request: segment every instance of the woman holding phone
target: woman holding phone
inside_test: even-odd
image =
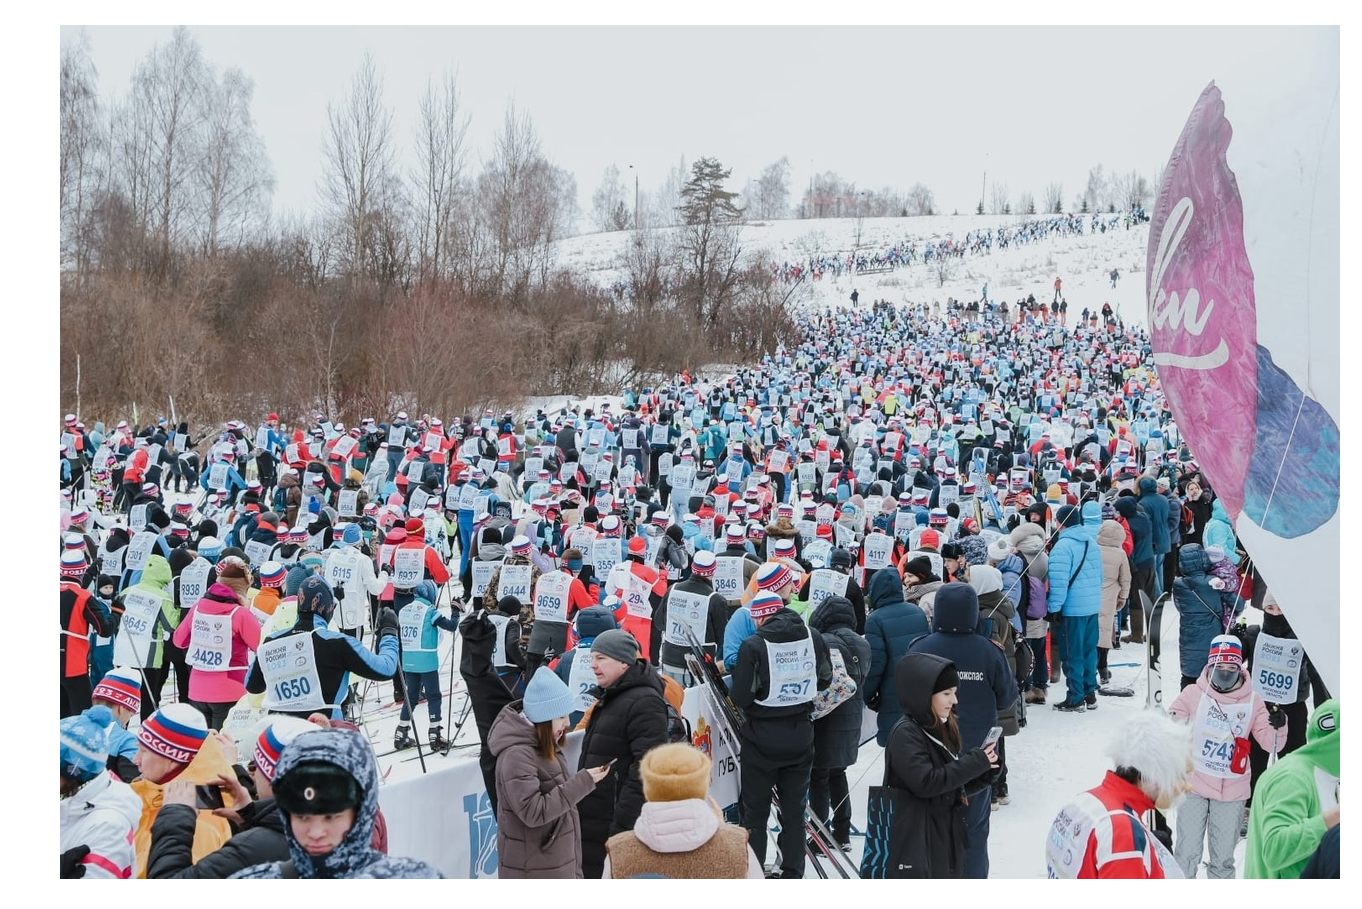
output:
[[[578,879],[583,877],[581,839],[577,805],[610,771],[607,765],[571,773],[561,751],[574,701],[566,684],[547,667],[539,667],[526,688],[524,699],[508,704],[497,717],[488,736],[488,747],[496,757],[496,772],[499,878],[557,878]]]
[[[984,747],[962,752],[961,739],[954,710],[959,677],[954,662],[930,653],[908,652],[894,670],[896,691],[905,715],[892,730],[885,751],[884,786],[897,790],[890,835],[887,877],[920,878],[965,878],[965,826],[960,810],[968,790],[980,788],[974,783],[997,767],[996,734],[992,734]]]

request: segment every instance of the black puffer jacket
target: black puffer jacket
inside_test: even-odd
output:
[[[814,721],[814,769],[851,767],[857,760],[864,702],[858,692],[870,670],[871,653],[869,643],[854,630],[854,608],[848,597],[827,597],[809,617],[809,627],[821,634],[829,648],[836,648],[840,653],[848,674],[857,686],[857,694],[838,705],[828,714]]]
[[[578,805],[582,836],[583,876],[587,879],[599,879],[603,874],[606,838],[620,832],[633,829],[644,803],[639,763],[648,750],[668,741],[668,716],[661,678],[646,661],[639,659],[608,689],[593,688],[591,692],[599,698],[587,722],[577,770],[600,766],[616,760],[609,774]]]
[[[816,691],[827,689],[833,673],[826,643],[817,631],[811,631],[797,613],[787,607],[772,614],[752,635],[742,642],[733,669],[731,687],[733,701],[745,711],[747,721],[739,732],[745,748],[750,745],[769,758],[784,759],[806,753],[813,747],[812,701],[788,706],[768,706],[756,703],[769,697],[770,689],[767,643],[784,643],[804,640],[806,634],[812,638],[815,660]]]
[[[147,878],[226,879],[236,872],[259,863],[283,861],[290,859],[289,845],[283,829],[283,817],[272,797],[248,803],[239,812],[246,827],[231,837],[222,847],[194,863],[192,849],[198,811],[187,806],[175,804],[164,805],[153,822],[147,869]]]

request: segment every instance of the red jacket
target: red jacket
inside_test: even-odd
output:
[[[1046,846],[1047,868],[1051,877],[1090,879],[1165,879],[1165,863],[1171,863],[1171,855],[1155,839],[1141,819],[1144,813],[1154,807],[1153,802],[1136,786],[1108,771],[1101,785],[1082,794],[1062,810],[1054,821]],[[1183,877],[1173,862],[1170,868],[1175,877]]]
[[[123,483],[143,483],[148,465],[149,456],[146,448],[136,448],[127,460],[123,476]]]
[[[426,545],[421,537],[409,537],[405,542],[398,544],[398,548],[415,549],[424,549],[424,566],[431,579],[438,585],[443,585],[448,581],[450,576],[447,568],[434,548]]]
[[[647,618],[631,615],[628,610],[625,593],[621,588],[610,591],[621,599],[621,604],[614,613],[621,629],[632,634],[639,643],[643,657],[651,662],[651,652],[652,624],[651,615]],[[655,611],[667,591],[667,576],[655,568],[630,559],[627,563],[633,575],[650,583],[650,604]]]
[[[60,641],[62,678],[70,678],[89,674],[89,633],[93,628],[101,637],[113,634],[113,625],[107,614],[99,609],[91,592],[74,582],[63,580],[60,584],[60,610],[61,628]]]

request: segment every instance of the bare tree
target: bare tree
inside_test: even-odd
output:
[[[1033,194],[1029,191],[1024,191],[1019,198],[1017,209],[1020,214],[1029,215],[1036,215],[1036,206]]]
[[[906,201],[906,211],[909,216],[929,216],[936,213],[936,206],[933,192],[919,181],[908,190]]]
[[[487,253],[482,279],[487,290],[523,303],[535,279],[543,286],[552,262],[551,247],[554,240],[567,234],[576,213],[576,185],[571,175],[551,164],[541,153],[540,143],[527,115],[518,114],[512,104],[505,115],[503,128],[494,141],[493,155],[478,178],[477,216],[482,234],[480,240]]]
[[[690,169],[682,155],[676,166],[668,171],[662,184],[650,200],[649,219],[651,226],[669,226],[678,224],[678,211],[682,203],[681,191],[690,177]]]
[[[89,243],[87,219],[99,178],[99,159],[107,138],[100,124],[100,108],[97,93],[97,71],[90,53],[90,42],[87,34],[82,28],[75,42],[62,42],[60,62],[60,244],[62,264],[82,274],[89,268]]]
[[[613,164],[605,169],[601,183],[594,192],[592,198],[592,221],[602,231],[616,231],[625,229],[630,226],[632,219],[625,197],[625,192],[618,167]]]
[[[430,80],[420,102],[416,138],[417,165],[412,174],[412,203],[418,216],[417,245],[418,273],[422,279],[447,275],[453,267],[456,196],[465,191],[463,174],[466,162],[466,141],[471,117],[462,115],[456,74],[446,71],[438,87]]]
[[[788,157],[784,156],[763,169],[760,176],[747,195],[750,217],[765,220],[784,218],[788,216],[789,206],[789,178],[790,166]]]
[[[389,186],[393,170],[392,111],[384,104],[382,79],[371,54],[366,54],[355,76],[349,97],[339,104],[328,104],[328,130],[323,150],[325,168],[320,188],[321,200],[341,227],[339,252],[341,268],[350,276],[363,276],[371,271],[365,256],[371,246],[368,235],[379,199],[380,188]]]
[[[1062,184],[1052,182],[1047,185],[1044,196],[1044,210],[1046,214],[1063,214],[1063,191]]]
[[[1094,212],[1103,210],[1111,196],[1110,185],[1105,175],[1103,165],[1099,164],[1090,169],[1086,185],[1082,197],[1083,205],[1081,210],[1085,212]]]
[[[1009,214],[1011,209],[1008,187],[1006,183],[996,181],[990,188],[989,200],[989,213],[994,215]]]
[[[1121,177],[1118,182],[1118,201],[1125,209],[1132,210],[1139,207],[1145,207],[1153,195],[1148,179],[1133,168],[1129,173]]]
[[[201,161],[200,148],[203,92],[211,74],[203,59],[199,44],[186,27],[176,27],[168,44],[155,46],[133,72],[128,142],[124,143],[124,152],[133,158],[125,172],[137,183],[128,194],[140,221],[145,224],[151,240],[149,266],[154,274],[165,274],[173,248],[184,245],[194,222],[195,192],[195,173]]]
[[[238,69],[232,68],[225,72],[220,82],[210,79],[203,86],[204,115],[201,160],[196,172],[201,194],[198,249],[206,256],[215,258],[225,237],[229,244],[241,243],[268,215],[268,203],[275,185],[263,140],[256,131],[250,108],[254,90],[253,82]]]

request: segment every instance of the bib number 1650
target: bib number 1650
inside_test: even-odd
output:
[[[310,681],[306,678],[294,678],[279,681],[274,686],[274,693],[277,699],[281,701],[299,698],[310,694]]]

